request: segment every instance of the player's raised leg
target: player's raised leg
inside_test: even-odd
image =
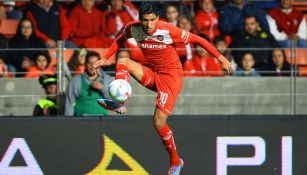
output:
[[[154,114],[153,123],[154,121],[154,126],[163,143],[166,148],[167,152],[169,153],[170,161],[170,166],[168,174],[171,175],[179,175],[181,168],[182,170],[183,164],[183,160],[179,158],[179,156],[177,152],[173,134],[171,129],[167,123],[167,119],[169,115],[164,113],[157,107],[156,108]]]
[[[143,74],[142,65],[130,59],[129,54],[127,51],[119,51],[117,55],[116,73],[115,78],[116,79],[120,79],[125,80],[130,83],[130,73],[137,81],[141,81]],[[97,101],[102,107],[120,114],[122,114],[126,112],[126,107],[125,103],[120,103],[115,101],[111,99],[98,99]]]

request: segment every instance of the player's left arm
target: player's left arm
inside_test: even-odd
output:
[[[188,38],[186,43],[193,43],[197,44],[201,46],[205,49],[211,54],[219,60],[219,61],[222,65],[223,69],[224,69],[228,72],[226,73],[229,74],[231,73],[231,63],[219,52],[217,50],[214,46],[205,39],[198,36],[192,33],[188,32],[189,34]]]
[[[202,38],[190,32],[183,30],[172,25],[169,25],[170,33],[171,36],[173,40],[173,42],[178,43],[188,44],[189,43],[193,43],[197,44],[201,46],[205,49],[211,54],[215,57],[221,62],[223,69],[224,69],[228,72],[226,73],[229,74],[231,73],[231,64],[222,54],[218,52],[214,46],[205,39]]]

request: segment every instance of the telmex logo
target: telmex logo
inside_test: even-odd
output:
[[[166,46],[164,43],[163,45],[157,44],[141,44],[141,48],[145,48],[156,49],[165,49],[166,47]]]
[[[104,143],[104,155],[101,160],[98,164],[94,169],[87,173],[87,175],[134,175],[138,174],[143,175],[149,175],[149,173],[125,151],[112,140],[105,135],[103,135]],[[24,138],[14,138],[11,142],[2,159],[0,163],[0,174],[11,175],[42,175],[44,174]],[[123,161],[131,170],[127,171],[117,170],[111,169],[113,170],[108,170],[107,168],[110,164],[112,160],[114,154]],[[10,166],[11,163],[16,155],[16,153],[19,151],[26,165],[27,166]]]

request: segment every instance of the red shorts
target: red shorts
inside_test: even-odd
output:
[[[159,109],[164,113],[170,115],[175,105],[176,99],[180,92],[182,88],[183,80],[183,71],[178,69],[172,69],[160,71],[155,72],[148,68],[142,65],[143,72],[143,76],[141,81],[140,83],[147,88],[154,91],[158,93],[158,94],[155,101]]]

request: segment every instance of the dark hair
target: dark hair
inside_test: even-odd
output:
[[[165,14],[167,9],[167,8],[172,7],[174,7],[179,13],[178,5],[174,3],[168,3],[167,5],[166,3],[164,10],[165,8]]]
[[[49,54],[49,53],[44,52],[41,52],[37,53],[34,57],[35,65],[37,61],[39,56],[44,56],[47,60],[47,66],[48,68],[51,61],[51,58]]]
[[[80,54],[81,49],[86,49],[81,47],[80,49],[74,51],[73,54],[68,62],[68,66],[71,71],[73,71],[77,70],[77,69],[80,65],[80,63],[78,57]],[[86,51],[88,52],[87,49]]]
[[[273,49],[271,53],[272,57],[272,61],[273,59],[273,52],[277,50],[280,50],[282,53],[284,59],[283,66],[290,65],[287,60],[286,54],[284,50],[284,49],[279,48],[275,48],[274,51]],[[273,64],[275,65],[274,62]]]
[[[187,19],[191,24],[192,26],[192,19],[187,15],[181,15],[178,17],[178,21],[182,20],[183,19]]]
[[[147,14],[151,14],[152,13],[156,15],[157,16],[159,16],[159,11],[157,7],[157,6],[152,3],[148,2],[143,2],[139,8],[139,16],[140,20],[142,19],[143,15]]]
[[[254,54],[253,53],[249,51],[246,51],[242,54],[240,62],[241,61],[242,62],[245,55],[249,54],[253,56],[251,57],[255,60]]]
[[[205,39],[209,42],[211,42],[210,38],[206,35],[202,33],[198,34],[198,36],[199,36],[204,39]]]
[[[98,59],[101,59],[100,55],[98,55],[100,54],[94,51],[88,51],[85,59],[85,63],[87,63],[88,62],[90,57],[98,57]]]
[[[30,39],[34,38],[35,36],[36,38],[35,31],[35,30],[33,22],[28,18],[25,18],[21,19],[18,25],[16,33],[14,37],[12,38],[20,39],[25,37],[22,35],[22,23],[25,21],[27,21],[31,23],[32,35],[31,33]]]
[[[224,41],[222,42],[226,42],[225,36],[223,35],[219,35],[215,37],[213,41],[214,45],[215,45],[219,42]]]
[[[249,18],[254,18],[256,21],[257,23],[258,21],[256,16],[251,14],[248,14],[244,16],[244,21]]]
[[[40,76],[38,80],[42,87],[45,88],[50,85],[53,84],[57,84],[57,79],[56,75],[46,74],[44,74]],[[48,80],[49,78],[49,81],[44,81],[47,80]]]

